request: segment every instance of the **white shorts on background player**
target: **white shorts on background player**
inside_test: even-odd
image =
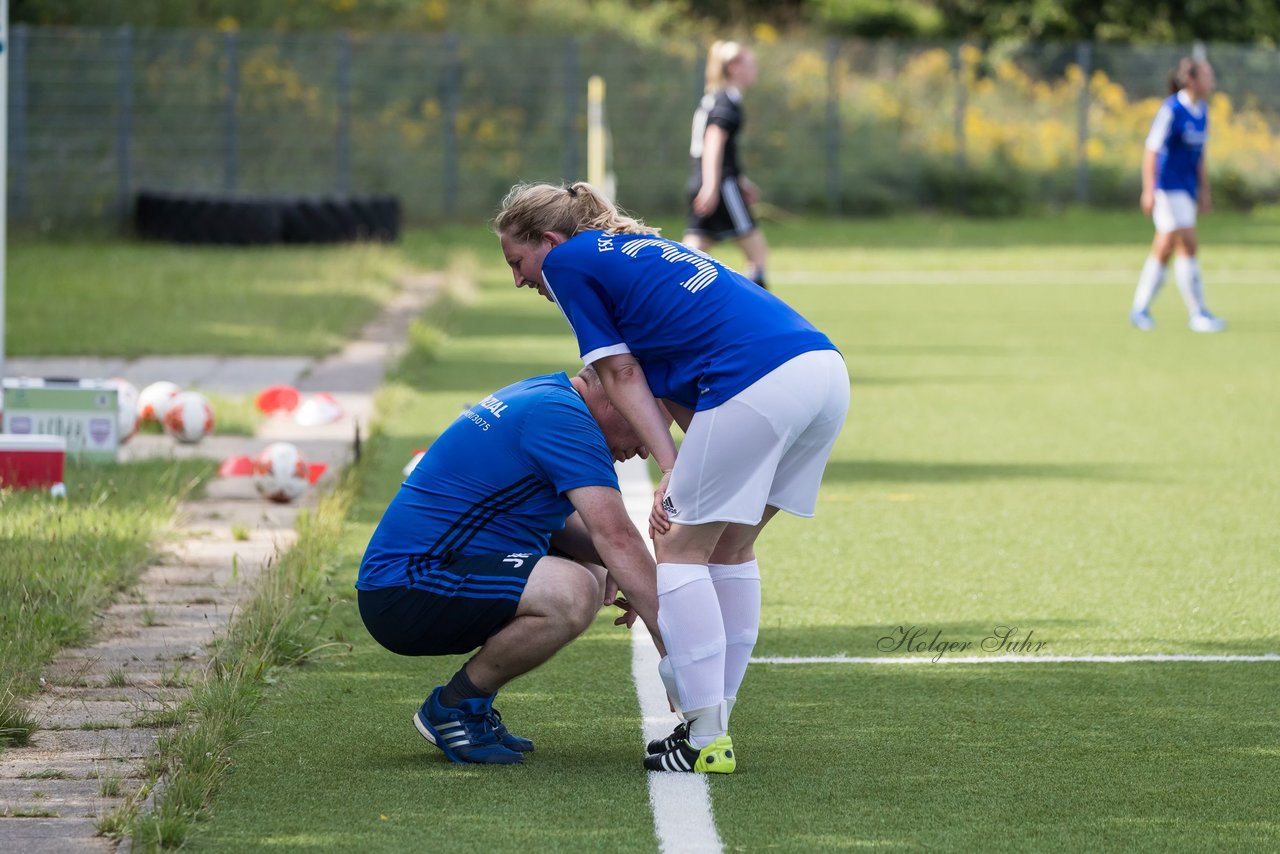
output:
[[[1188,192],[1181,190],[1154,190],[1152,218],[1157,232],[1164,233],[1195,227],[1197,218],[1197,202]]]
[[[843,359],[835,350],[815,350],[794,357],[719,406],[695,412],[678,454],[667,492],[669,517],[673,523],[692,525],[717,521],[753,525],[760,522],[767,504],[804,518],[813,516],[824,467],[847,414],[849,402],[849,376]]]

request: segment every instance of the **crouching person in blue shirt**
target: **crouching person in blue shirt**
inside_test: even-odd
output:
[[[478,650],[447,684],[435,688],[412,718],[418,732],[454,762],[517,764],[534,744],[509,732],[493,705],[494,694],[506,683],[542,664],[588,628],[602,605],[618,604],[626,611],[616,622],[630,627],[639,615],[659,643],[655,563],[625,510],[613,462],[648,454],[633,429],[609,401],[594,370],[588,368],[571,378],[561,373],[527,379],[500,390],[467,409],[435,441],[394,497],[366,548],[356,584],[361,617],[374,640],[396,654],[411,656],[453,655]]]

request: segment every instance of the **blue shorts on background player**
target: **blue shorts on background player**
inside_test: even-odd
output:
[[[435,441],[392,499],[367,547],[356,583],[360,613],[371,636],[389,651],[406,656],[452,655],[479,650],[446,684],[435,688],[412,718],[417,731],[454,762],[518,764],[534,743],[509,733],[493,705],[494,694],[507,682],[547,661],[589,625],[603,604],[620,604],[627,612],[617,621],[629,627],[638,615],[659,639],[654,563],[625,509],[612,463],[647,453],[634,431],[610,404],[594,370],[585,369],[572,379],[561,373],[527,379],[497,391],[467,409]]]

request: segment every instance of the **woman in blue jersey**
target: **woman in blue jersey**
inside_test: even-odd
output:
[[[1207,132],[1208,98],[1215,86],[1214,72],[1206,60],[1187,57],[1181,60],[1170,81],[1171,94],[1161,105],[1146,141],[1142,167],[1141,211],[1153,219],[1156,232],[1150,254],[1143,267],[1131,307],[1130,320],[1135,328],[1146,332],[1155,327],[1149,309],[1164,280],[1167,262],[1176,249],[1175,279],[1189,313],[1189,325],[1192,331],[1207,333],[1223,331],[1226,323],[1209,312],[1204,301],[1202,278],[1197,258],[1196,212],[1207,212],[1212,204],[1204,151]]]
[[[749,48],[733,41],[717,41],[710,48],[705,68],[705,90],[692,122],[690,151],[691,169],[688,188],[690,207],[683,243],[704,252],[720,239],[736,239],[747,258],[747,277],[764,288],[767,244],[748,207],[759,199],[759,190],[742,169],[737,140],[744,121],[741,91],[754,83],[758,72],[755,56]]]
[[[595,367],[610,401],[628,420],[663,472],[650,518],[658,562],[659,627],[669,652],[661,669],[670,696],[687,720],[671,737],[650,743],[646,768],[675,771],[733,771],[735,763],[727,722],[759,630],[760,574],[754,551],[755,539],[778,510],[811,517],[824,467],[848,411],[849,379],[843,360],[830,339],[777,297],[708,256],[657,235],[656,230],[626,216],[586,182],[568,186],[520,185],[510,191],[494,224],[517,287],[532,287],[560,307],[576,336],[583,361]],[[655,397],[663,399],[686,435],[678,454]]]

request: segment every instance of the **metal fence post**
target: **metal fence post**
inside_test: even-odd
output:
[[[23,23],[12,28],[10,37],[9,82],[8,164],[10,173],[9,194],[9,213],[11,218],[19,218],[27,214],[27,97],[28,93],[27,74],[27,55],[28,27]]]
[[[574,37],[568,37],[565,42],[563,71],[564,77],[565,114],[564,123],[564,145],[565,151],[564,170],[565,180],[571,182],[580,179],[577,138],[578,86],[578,42]]]
[[[442,126],[443,140],[442,176],[444,189],[444,215],[451,217],[456,213],[458,184],[457,116],[459,99],[459,75],[458,38],[450,33],[444,39],[444,66],[442,102],[443,106]]]
[[[336,188],[339,195],[347,195],[350,191],[351,126],[350,109],[350,80],[351,48],[349,32],[343,31],[338,34],[337,43],[337,85],[338,119],[336,149]]]
[[[224,150],[224,188],[229,194],[236,190],[238,165],[237,158],[237,131],[238,69],[236,32],[227,32],[224,37],[226,50],[227,70],[226,75],[227,97],[226,104]]]
[[[965,169],[967,163],[965,139],[965,125],[967,105],[967,91],[965,83],[963,52],[965,44],[961,43],[956,46],[953,53],[953,65],[955,73],[955,103],[953,121],[953,131],[955,140],[957,165],[961,170]]]
[[[133,111],[133,38],[131,29],[125,25],[118,30],[117,113],[116,140],[116,153],[118,178],[117,197],[117,214],[122,222],[128,219],[132,186],[131,163],[131,146]]]
[[[827,205],[829,212],[833,215],[839,215],[841,208],[841,180],[839,155],[841,134],[839,104],[839,59],[842,45],[836,38],[828,40],[827,61],[828,65],[826,119]]]
[[[1077,154],[1076,199],[1078,204],[1087,205],[1089,200],[1089,177],[1088,144],[1090,131],[1088,117],[1090,102],[1089,88],[1092,60],[1092,44],[1088,42],[1080,42],[1077,46],[1077,63],[1082,73],[1082,83],[1077,105]]]

